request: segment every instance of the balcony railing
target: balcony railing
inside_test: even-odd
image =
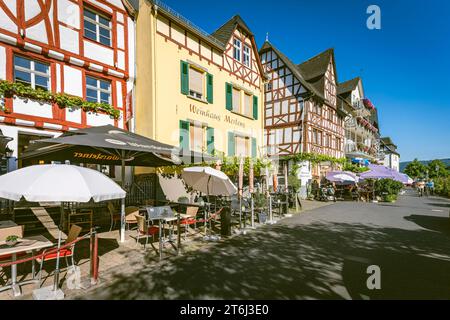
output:
[[[367,146],[366,144],[359,142],[357,143],[351,139],[346,138],[345,143],[345,148],[344,148],[346,153],[358,153],[367,155],[369,157],[377,157],[379,153],[379,149],[376,143],[373,142],[371,146]]]
[[[370,110],[368,110],[364,104],[362,99],[353,102],[353,106],[355,110],[357,116],[366,117],[370,116]]]

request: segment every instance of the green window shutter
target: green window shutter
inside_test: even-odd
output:
[[[214,128],[210,127],[207,127],[206,131],[207,135],[207,153],[209,154],[213,154],[214,148]]]
[[[228,155],[230,156],[234,156],[235,154],[235,136],[233,132],[228,132]]]
[[[182,151],[188,151],[189,149],[189,122],[181,120],[180,120],[179,124],[180,124],[179,140],[180,144],[180,148],[184,150]]]
[[[231,111],[233,107],[232,106],[232,85],[230,83],[226,83],[225,85],[226,89],[226,109]]]
[[[251,149],[252,153],[252,158],[256,158],[257,156],[257,147],[256,138],[250,138],[253,140],[251,141],[252,143]]]
[[[180,61],[181,81],[181,93],[187,95],[189,94],[189,65],[188,63],[184,61]]]
[[[258,98],[257,96],[253,96],[253,117],[256,121],[258,118]]]
[[[207,99],[208,103],[213,103],[213,75],[208,73],[206,74],[207,90]]]

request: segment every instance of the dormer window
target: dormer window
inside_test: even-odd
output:
[[[241,61],[241,57],[242,45],[241,41],[237,39],[234,39],[233,46],[234,44],[233,57],[234,59],[238,61]]]

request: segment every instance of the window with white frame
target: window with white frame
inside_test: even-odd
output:
[[[252,117],[252,95],[245,93],[244,96],[244,110],[243,114],[249,117]]]
[[[233,111],[239,113],[241,112],[241,90],[238,89],[233,87],[232,92],[232,103]]]
[[[38,61],[22,57],[23,56],[14,56],[14,78],[15,82],[19,82],[30,86],[35,89],[39,88],[48,91],[51,89],[50,82],[50,70],[49,65]]]
[[[204,72],[199,70],[195,68],[190,67],[189,70],[189,95],[190,95],[196,98],[203,99],[204,95],[204,83],[203,83],[205,76],[204,77]]]
[[[190,124],[189,128],[190,140],[190,144],[189,146],[191,151],[202,152],[204,152],[205,147],[206,143],[205,132],[206,127],[202,125],[203,124],[198,122],[194,122]]]
[[[235,60],[240,61],[241,61],[241,56],[242,44],[240,40],[236,39],[235,38],[233,43],[234,45],[233,56]]]
[[[90,76],[86,76],[86,100],[91,102],[104,103],[111,104],[111,85],[110,81],[96,78]]]
[[[96,13],[96,12],[86,8],[85,7],[83,12],[84,16],[84,36],[90,39],[108,46],[111,46],[111,19],[103,15]]]
[[[249,137],[242,136],[238,135],[236,135],[235,138],[235,155],[238,156],[251,156],[250,141]]]
[[[246,45],[244,45],[243,52],[243,64],[248,67],[250,67],[250,47]]]
[[[312,131],[312,143],[318,145],[322,145],[322,132],[320,130],[314,129]]]

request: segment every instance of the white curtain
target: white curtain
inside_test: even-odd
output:
[[[232,104],[233,102],[232,108],[233,106],[233,111],[238,112],[240,112],[240,90],[233,88],[233,99]]]
[[[252,116],[252,102],[251,100],[252,96],[247,94],[245,94],[244,114],[250,117]]]
[[[200,94],[203,95],[203,72],[201,72],[193,68],[190,68],[189,73],[189,88],[190,90]]]

